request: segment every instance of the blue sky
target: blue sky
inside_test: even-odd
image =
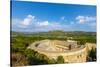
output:
[[[71,31],[89,31],[89,32],[91,31],[96,32],[96,6],[83,5],[61,4],[47,3],[33,2],[17,1],[12,1],[12,19],[11,17],[12,21],[12,29],[11,29],[12,31],[25,32],[42,32],[54,30],[58,30]]]

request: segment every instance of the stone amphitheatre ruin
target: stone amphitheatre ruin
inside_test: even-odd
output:
[[[71,63],[82,62],[86,62],[87,52],[88,49],[87,46],[83,45],[79,45],[78,46],[77,41],[69,40],[65,41],[57,40],[40,40],[42,41],[37,41],[31,44],[31,45],[27,48],[32,49],[39,52],[40,53],[46,55],[48,58],[53,59],[51,58],[57,59],[58,56],[63,56],[63,57],[65,61],[65,63]]]

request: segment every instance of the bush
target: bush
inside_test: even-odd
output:
[[[28,59],[30,63],[30,65],[34,65],[43,64],[48,64],[48,62],[49,58],[43,54],[41,54],[36,51],[30,49],[26,49],[24,53],[25,55]]]
[[[50,59],[49,61],[48,59],[48,64],[56,64],[57,61],[54,59]]]
[[[58,65],[60,63],[64,63],[64,60],[63,56],[59,56],[58,55],[57,60]]]
[[[94,49],[92,48],[89,52],[89,57],[93,60],[91,61],[96,61],[96,48]]]

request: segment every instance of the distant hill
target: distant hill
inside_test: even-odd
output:
[[[94,43],[96,43],[96,32],[92,32],[78,31],[67,31],[57,30],[53,30],[55,31],[43,32],[11,32],[11,37],[17,37],[18,35],[19,39],[21,37],[25,37],[23,38],[27,37],[25,38],[29,37],[35,39],[33,40],[38,39],[38,40],[45,39],[52,39],[65,40],[70,39],[78,41],[83,41],[83,40],[87,42]]]
[[[30,35],[34,35],[47,36],[45,35],[50,36],[84,36],[82,35],[89,36],[96,36],[96,32],[92,32],[78,31],[67,31],[57,30],[53,30],[55,31],[43,32],[11,32],[11,35],[17,36],[18,35],[24,35],[22,36],[27,35],[25,36]]]

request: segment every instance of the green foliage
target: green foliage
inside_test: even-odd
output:
[[[56,64],[57,61],[54,59],[49,59],[48,62],[48,64]]]
[[[26,49],[24,52],[25,56],[27,56],[29,58],[35,57],[35,55],[37,52],[30,49]]]
[[[20,43],[19,44],[15,44],[11,45],[11,48],[12,52],[16,52],[14,53],[18,52],[22,52],[26,49],[25,45],[24,45]]]
[[[89,52],[89,56],[92,60],[93,61],[97,60],[96,59],[96,49],[94,49],[92,48]]]
[[[58,55],[57,60],[58,65],[60,63],[64,63],[64,60],[63,56],[59,56]]]
[[[24,53],[25,55],[28,59],[30,63],[30,65],[45,64],[49,64],[48,63],[49,58],[48,57],[44,55],[39,53],[36,51],[30,49],[26,49]]]
[[[85,45],[86,43],[86,41],[82,40],[83,41],[78,41],[77,44],[80,45]]]

